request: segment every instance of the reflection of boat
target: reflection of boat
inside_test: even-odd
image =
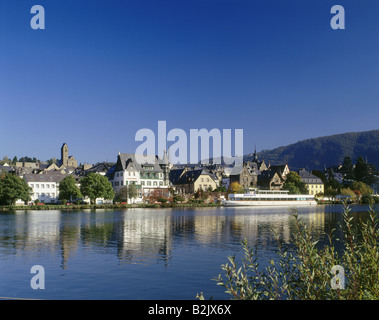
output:
[[[223,200],[222,202],[224,206],[287,206],[310,205],[315,205],[317,204],[313,195],[289,194],[289,191],[285,190],[261,190],[254,188],[247,188],[243,194],[229,194],[227,200]]]

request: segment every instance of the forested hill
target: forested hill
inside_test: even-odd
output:
[[[300,168],[306,168],[310,170],[317,169],[321,169],[341,164],[345,156],[350,156],[354,163],[359,156],[363,156],[370,163],[379,169],[379,130],[373,130],[371,131],[346,133],[304,140],[287,146],[283,146],[272,150],[264,150],[258,153],[258,160],[265,160],[265,163],[273,165],[288,163],[290,170],[296,170]],[[245,156],[245,160],[251,160],[254,156],[251,154]]]

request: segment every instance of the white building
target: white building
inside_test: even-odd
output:
[[[113,189],[117,193],[121,188],[132,184],[136,185],[138,192],[138,196],[140,199],[144,195],[148,194],[150,189],[152,190],[158,188],[167,188],[169,184],[169,175],[170,165],[165,151],[162,158],[155,156],[146,156],[141,163],[136,160],[135,154],[127,153],[119,153],[117,159],[117,163],[108,173],[109,180],[112,184]]]
[[[57,203],[59,198],[59,182],[63,180],[66,177],[70,174],[63,174],[59,172],[55,171],[47,172],[41,174],[25,174],[23,178],[25,179],[28,184],[32,189],[31,202],[33,202],[38,199],[41,203]]]

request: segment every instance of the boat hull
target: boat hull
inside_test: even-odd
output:
[[[227,200],[223,201],[223,206],[288,206],[292,207],[295,206],[302,206],[317,205],[317,202],[314,200],[308,200],[286,201],[242,201]]]

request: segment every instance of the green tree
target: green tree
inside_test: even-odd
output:
[[[318,170],[314,170],[313,169],[312,174],[320,178],[324,184],[324,185],[327,184],[327,179],[325,175],[322,171]]]
[[[354,170],[354,174],[355,178],[356,181],[363,182],[369,185],[370,185],[375,181],[375,177],[374,176],[377,172],[375,167],[371,164],[367,163],[363,158],[361,155],[357,160],[356,163]]]
[[[178,194],[173,196],[173,202],[175,203],[182,202],[186,199],[184,197]]]
[[[71,202],[75,199],[83,197],[82,196],[82,195],[79,188],[76,184],[74,177],[70,175],[63,179],[59,184],[59,198],[60,200],[67,199]]]
[[[334,173],[332,169],[330,167],[327,171],[327,175],[328,177],[326,182],[324,188],[331,188],[333,189],[338,193],[342,186],[340,182],[334,178]]]
[[[31,197],[32,189],[30,188],[25,180],[17,176],[10,173],[6,173],[1,175],[0,180],[0,203],[4,205],[14,205],[17,200],[20,199],[25,202],[30,201]]]
[[[89,197],[92,204],[95,204],[96,198],[113,199],[115,196],[112,186],[107,177],[95,173],[89,172],[83,179],[82,177],[81,183],[80,190],[83,196]]]
[[[114,201],[121,202],[127,202],[128,198],[128,187],[126,186],[124,186],[120,188],[116,195],[114,199]]]
[[[158,201],[162,203],[162,204],[167,203],[168,199],[166,197],[162,196],[161,195],[158,199]]]
[[[50,158],[48,161],[47,159],[47,162],[49,165],[54,164],[56,164],[57,161],[55,157],[52,157],[54,158]]]
[[[342,188],[340,192],[340,195],[345,196],[349,196],[351,201],[356,201],[356,195],[353,190],[352,190],[349,188]]]
[[[341,168],[342,173],[344,176],[344,180],[354,180],[354,166],[351,158],[347,156],[346,156],[343,161],[342,170]]]
[[[356,181],[352,183],[350,189],[358,191],[362,195],[372,195],[373,193],[373,192],[372,188],[368,186],[368,185],[363,182],[358,182]]]
[[[292,182],[288,182],[282,187],[289,191],[289,194],[300,194],[301,192],[299,188]]]
[[[327,187],[324,191],[324,196],[332,199],[336,199],[335,198],[338,193],[335,189],[329,186],[330,187]]]
[[[130,184],[128,187],[128,197],[131,199],[137,198],[138,192],[137,193],[137,188],[135,184]]]
[[[306,185],[301,179],[300,175],[296,172],[290,171],[286,176],[286,180],[284,184],[282,189],[291,191],[289,192],[295,194],[297,193],[302,194],[308,194],[308,189]]]

